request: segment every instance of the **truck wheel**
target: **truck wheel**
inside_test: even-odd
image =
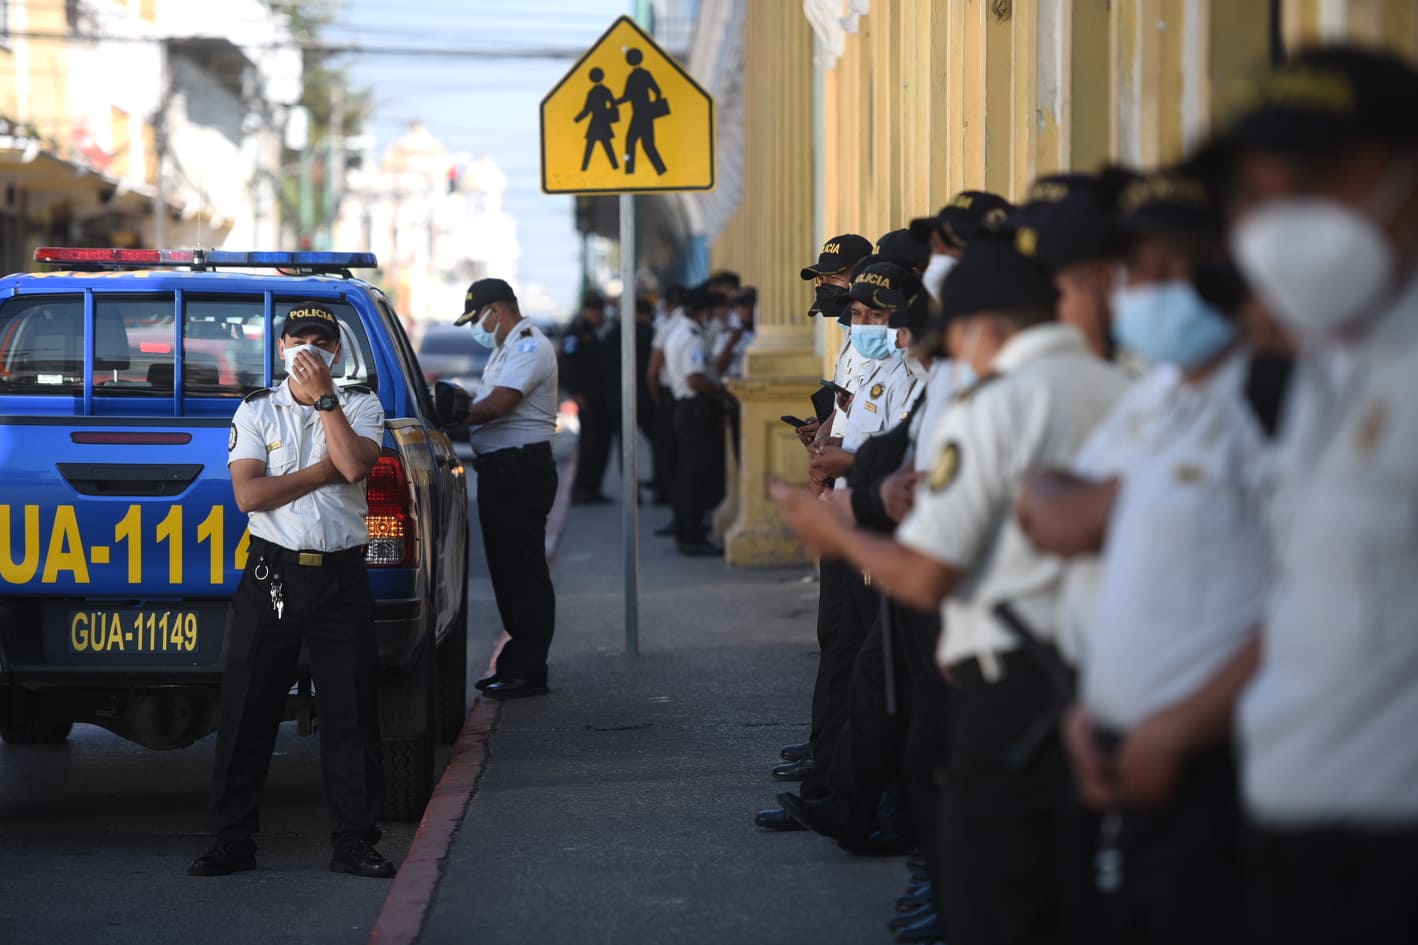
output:
[[[465,594],[464,601],[449,633],[439,648],[436,671],[437,683],[436,711],[437,735],[439,744],[452,744],[456,739],[466,718],[467,708],[467,603]]]
[[[57,716],[47,708],[43,699],[33,694],[21,692],[0,720],[0,736],[7,744],[26,745],[61,744],[66,740],[74,725],[69,719]]]
[[[419,821],[432,793],[434,780],[434,740],[436,728],[435,705],[434,648],[430,640],[416,666],[392,680],[381,691],[381,728],[390,734],[382,739],[384,786],[384,802],[380,818],[395,821]]]

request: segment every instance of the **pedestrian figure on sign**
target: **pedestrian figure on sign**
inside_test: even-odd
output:
[[[583,109],[573,120],[579,122],[589,118],[586,131],[586,143],[581,170],[586,172],[597,142],[601,145],[613,170],[620,169],[611,142],[615,135],[613,126],[620,118],[613,92],[603,83],[605,73],[599,68],[592,68],[588,74],[593,86],[589,91]]]
[[[632,68],[627,78],[623,94],[615,103],[632,105],[625,160],[627,174],[634,174],[637,143],[643,145],[646,155],[658,174],[663,175],[667,170],[655,145],[654,121],[670,113],[669,105],[651,73],[640,66],[644,55],[639,49],[631,48],[626,52],[626,61]]]

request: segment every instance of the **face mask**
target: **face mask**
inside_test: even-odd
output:
[[[486,314],[481,312],[479,318],[472,324],[472,334],[475,341],[484,347],[489,348],[495,348],[497,343],[496,334],[483,326],[483,316]]]
[[[966,361],[955,361],[951,363],[950,384],[955,391],[964,391],[978,382],[978,374],[970,363]]]
[[[923,285],[932,298],[939,301],[941,297],[941,289],[946,277],[958,261],[953,257],[941,254],[936,254],[931,256],[921,278]]]
[[[1185,369],[1194,368],[1215,356],[1236,337],[1235,327],[1200,297],[1189,282],[1176,281],[1115,290],[1113,304],[1113,331],[1119,344],[1152,364],[1170,363]]]
[[[893,330],[884,325],[853,325],[851,335],[852,345],[861,356],[870,360],[881,360],[891,357],[894,350],[894,337],[889,333]]]
[[[1231,238],[1232,255],[1256,294],[1279,321],[1302,337],[1324,336],[1341,330],[1378,307],[1392,288],[1397,267],[1396,252],[1384,231],[1413,189],[1414,162],[1405,161],[1392,165],[1367,203],[1366,212],[1326,198],[1289,198],[1268,203],[1247,215],[1237,226]]]
[[[301,344],[286,347],[283,357],[287,374],[292,373],[296,356],[301,351],[308,351],[323,361],[327,367],[332,366],[335,359],[335,353],[321,349],[311,344]]]
[[[813,304],[808,314],[820,314],[830,316],[839,316],[846,307],[848,289],[840,286],[825,283],[815,287]]]

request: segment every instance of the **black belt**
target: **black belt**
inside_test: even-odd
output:
[[[549,440],[517,447],[506,448],[475,456],[472,462],[473,469],[478,473],[491,472],[520,467],[525,461],[538,458],[548,460],[553,456]]]
[[[334,551],[297,550],[285,548],[269,541],[253,536],[250,540],[250,549],[252,553],[266,556],[299,566],[310,567],[320,567],[343,564],[364,559],[366,552],[366,546],[360,546]]]

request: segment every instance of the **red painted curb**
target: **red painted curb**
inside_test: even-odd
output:
[[[411,945],[418,938],[433,901],[453,839],[475,795],[489,759],[488,743],[500,717],[501,702],[476,697],[452,750],[450,761],[434,790],[408,852],[396,876],[371,933],[368,945]],[[556,498],[547,518],[546,556],[551,562],[565,526],[577,461],[574,453],[562,473]],[[504,631],[488,663],[488,674],[495,668],[497,655],[508,639]]]

